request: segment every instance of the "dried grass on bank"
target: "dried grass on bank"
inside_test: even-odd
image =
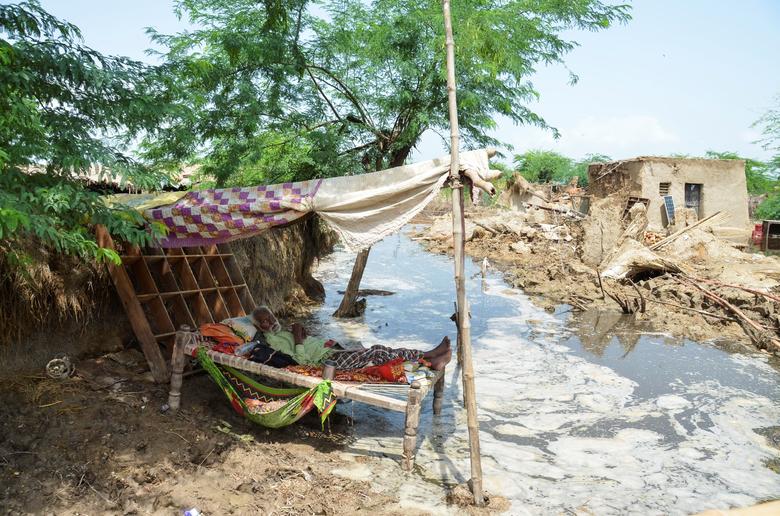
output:
[[[0,348],[22,342],[33,333],[42,329],[55,332],[74,323],[81,327],[85,327],[98,318],[103,317],[114,292],[107,271],[99,264],[86,262],[76,257],[59,254],[32,242],[27,249],[18,250],[30,257],[30,262],[22,266],[12,264],[5,253],[0,253]]]
[[[310,217],[302,222],[280,229],[268,231],[254,238],[235,241],[232,245],[237,261],[256,303],[267,305],[283,316],[300,314],[303,308],[315,301],[324,300],[324,287],[310,274],[315,262],[319,257],[331,252],[336,240],[335,233],[316,217]]]

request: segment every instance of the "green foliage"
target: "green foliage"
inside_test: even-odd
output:
[[[583,159],[576,161],[557,152],[544,150],[532,150],[522,154],[516,155],[514,161],[519,172],[529,181],[545,183],[546,182],[567,183],[575,176],[579,177],[578,185],[582,187],[587,186],[588,182],[587,170],[589,165],[593,163],[613,161],[610,157],[602,154],[587,154]]]
[[[752,126],[762,128],[762,137],[759,141],[763,148],[774,153],[764,170],[764,175],[774,179],[768,198],[760,204],[755,213],[756,217],[762,219],[780,219],[780,107],[775,107],[769,110],[757,121]],[[780,96],[775,99],[776,106],[780,106]]]
[[[753,195],[758,195],[770,192],[774,189],[777,183],[776,179],[772,177],[770,167],[767,163],[753,159],[740,156],[735,152],[726,151],[724,152],[718,152],[710,150],[705,153],[705,157],[709,159],[720,159],[745,160],[746,183],[748,192]]]
[[[574,164],[571,159],[556,152],[543,150],[531,150],[515,156],[514,162],[517,167],[520,174],[528,180],[534,182],[544,183],[556,181],[563,181],[571,176]]]
[[[593,154],[588,154],[583,158],[575,163],[572,172],[572,176],[579,176],[579,186],[584,187],[588,185],[588,169],[591,164],[596,163],[607,163],[613,161],[612,158],[606,155],[597,153]]]
[[[762,202],[757,208],[755,214],[755,218],[760,219],[765,219],[780,220],[780,193],[769,194],[767,199]]]
[[[439,0],[379,0],[369,3],[359,0],[260,2],[253,0],[180,0],[176,9],[198,27],[191,31],[169,36],[152,32],[153,39],[167,48],[165,55],[168,85],[175,86],[182,109],[159,137],[147,140],[144,154],[159,163],[174,163],[199,157],[221,185],[269,181],[279,178],[300,179],[355,173],[403,164],[425,130],[432,130],[444,135],[448,130],[446,79],[442,12]],[[526,107],[539,96],[529,80],[537,65],[559,62],[577,44],[561,36],[569,29],[599,30],[628,19],[628,7],[594,0],[477,2],[472,0],[453,4],[460,125],[465,146],[498,145],[489,135],[499,114],[517,123],[548,127],[545,121]]]
[[[89,229],[92,224],[105,224],[114,234],[132,242],[149,242],[151,234],[139,225],[140,219],[132,212],[106,208],[95,193],[87,190],[79,179],[95,165],[104,165],[103,177],[120,177],[140,187],[160,184],[166,177],[152,173],[135,162],[122,151],[130,138],[157,125],[163,109],[153,72],[140,63],[125,58],[104,56],[82,45],[79,29],[50,15],[35,2],[24,3],[0,6],[0,252],[13,253],[16,241],[33,238],[62,252],[91,258],[117,260],[116,254],[99,249]]]
[[[555,151],[537,150],[531,150],[523,154],[515,155],[515,164],[519,172],[528,180],[539,183],[567,183],[575,176],[579,177],[578,185],[583,187],[588,185],[588,166],[592,163],[603,163],[613,161],[610,157],[603,154],[588,154],[578,162]]]
[[[768,164],[769,167],[774,170],[776,175],[780,170],[780,96],[776,96],[775,101],[776,107],[770,109],[758,120],[753,125],[753,127],[760,127],[762,131],[762,136],[757,143],[760,143],[764,149],[774,154]]]

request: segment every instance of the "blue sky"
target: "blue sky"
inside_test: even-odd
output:
[[[675,153],[701,154],[707,150],[733,150],[752,157],[765,158],[769,155],[753,142],[759,133],[750,126],[773,102],[780,91],[780,29],[780,0],[744,0],[736,3],[719,0],[638,0],[633,3],[633,21],[601,32],[570,34],[581,45],[566,57],[566,66],[581,78],[576,85],[569,85],[569,73],[563,65],[540,69],[533,80],[542,97],[532,108],[563,134],[556,142],[550,133],[532,127],[518,127],[505,120],[498,120],[497,137],[514,145],[516,153],[533,148],[553,149],[577,158],[589,153],[604,153],[614,158]],[[182,30],[186,25],[173,14],[172,2],[167,0],[101,1],[93,0],[43,0],[43,7],[81,27],[87,44],[105,53],[118,54],[149,61],[144,51],[151,45],[143,29],[149,25],[166,34]],[[425,135],[414,158],[424,159],[444,153],[438,135]]]

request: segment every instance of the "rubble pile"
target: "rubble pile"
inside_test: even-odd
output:
[[[523,180],[502,194],[503,207],[475,207],[466,213],[466,251],[474,258],[488,260],[502,270],[509,282],[534,297],[548,309],[565,302],[578,311],[617,310],[651,322],[659,329],[698,340],[723,337],[751,344],[780,354],[780,262],[777,258],[744,252],[717,237],[713,229],[718,214],[699,221],[689,213],[681,213],[680,222],[666,234],[649,230],[645,204],[637,203],[627,208],[624,203],[606,197],[591,204],[588,216],[575,209],[580,190],[575,188],[556,193],[542,190]],[[452,252],[451,218],[449,214],[433,220],[432,224],[413,235],[432,252]]]

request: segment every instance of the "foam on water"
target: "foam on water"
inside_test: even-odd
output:
[[[753,429],[779,424],[780,418],[778,372],[764,355],[731,355],[714,347],[678,341],[656,331],[639,336],[630,324],[603,330],[604,318],[583,333],[583,322],[540,310],[522,293],[508,289],[499,276],[482,281],[469,281],[473,322],[472,329],[485,488],[510,499],[512,514],[542,514],[570,511],[603,514],[686,514],[709,508],[740,506],[780,496],[780,477],[763,464],[780,453]],[[452,263],[446,257],[427,254],[403,235],[379,243],[371,253],[362,286],[397,291],[395,296],[369,298],[367,314],[359,321],[341,322],[328,318],[341,298],[335,291],[345,286],[354,256],[340,251],[322,262],[317,275],[324,280],[329,300],[316,317],[330,337],[358,339],[367,345],[378,344],[423,349],[436,344],[443,334],[455,334],[450,318],[453,308]],[[401,508],[447,513],[453,511],[443,503],[447,485],[463,482],[469,477],[469,454],[459,370],[449,367],[443,414],[433,418],[427,398],[421,421],[416,473],[403,476],[396,462],[401,455],[402,415],[357,404],[345,404],[338,409],[355,417],[354,437],[347,454],[376,456],[378,467],[339,473],[373,479],[376,489],[401,494]],[[467,278],[477,269],[469,263]]]

